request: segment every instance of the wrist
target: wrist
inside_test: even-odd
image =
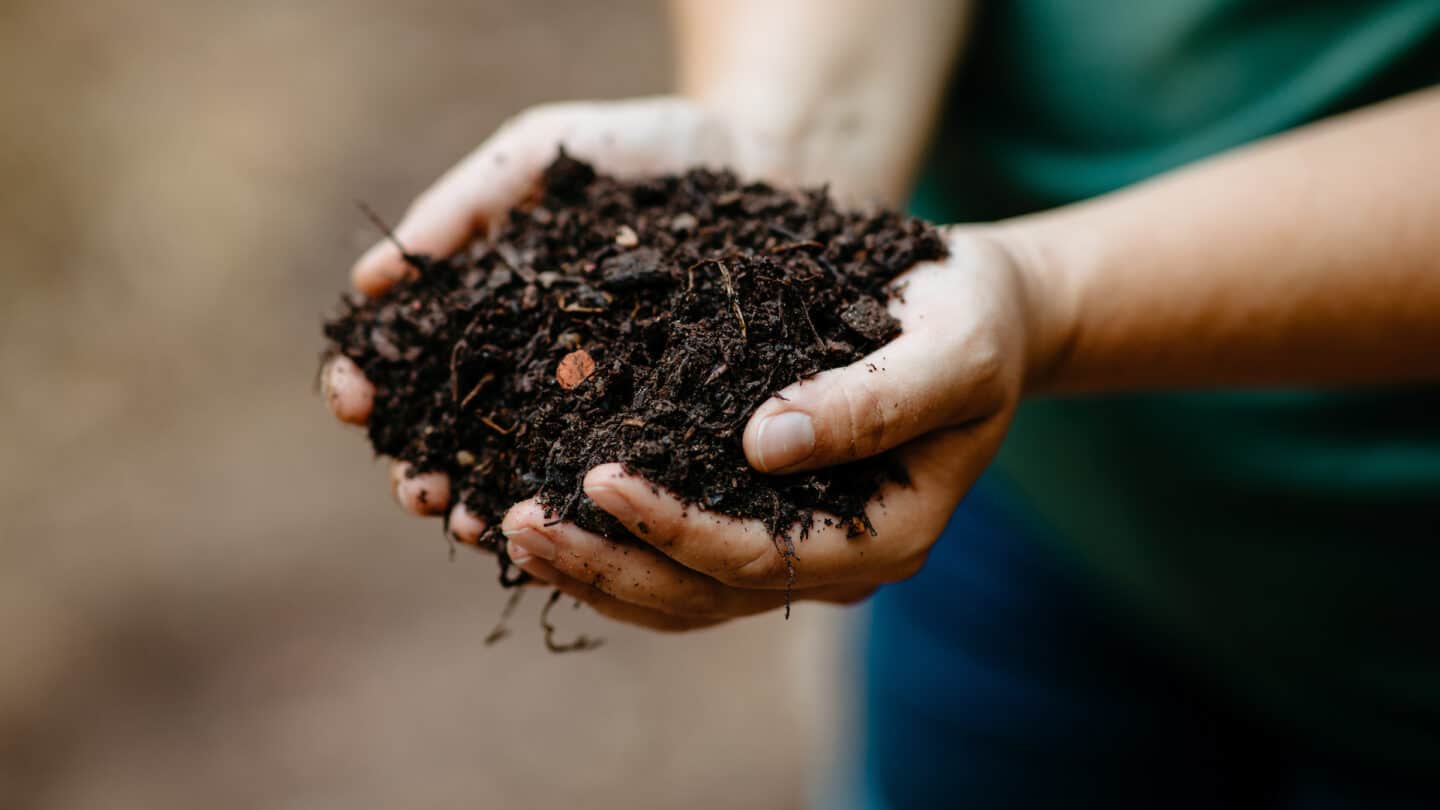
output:
[[[983,230],[984,236],[1002,253],[1015,278],[1014,288],[1024,339],[1023,394],[1049,393],[1065,388],[1066,369],[1074,351],[1079,333],[1079,300],[1075,254],[1061,248],[1046,231],[1026,219],[987,225]]]

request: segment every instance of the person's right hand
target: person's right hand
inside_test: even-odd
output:
[[[676,97],[659,97],[615,102],[574,102],[536,106],[514,117],[414,201],[394,232],[397,241],[412,253],[446,256],[458,251],[531,192],[559,147],[603,172],[621,177],[678,172],[696,165],[733,168],[744,174],[755,173],[764,144],[759,136],[743,135],[738,129],[689,100]],[[354,362],[342,356],[333,359],[321,373],[328,406],[339,420],[359,426],[367,422],[373,402],[374,389]],[[390,478],[392,493],[406,510],[419,515],[439,515],[450,509],[451,489],[445,475],[438,473],[411,474],[406,464],[393,463]],[[351,271],[352,282],[365,296],[379,296],[413,270],[388,239],[379,241],[358,260]],[[474,543],[486,527],[460,504],[450,510],[450,529],[461,542]]]

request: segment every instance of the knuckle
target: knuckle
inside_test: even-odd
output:
[[[869,383],[837,385],[847,435],[842,436],[843,446],[834,447],[833,451],[842,451],[853,457],[869,456],[884,448],[887,437],[891,435],[890,416],[881,394]]]
[[[785,565],[783,556],[773,544],[768,542],[762,544],[719,578],[722,583],[736,587],[753,587],[771,583],[785,574]]]

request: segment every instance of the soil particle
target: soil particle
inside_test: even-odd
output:
[[[493,237],[449,258],[406,255],[418,272],[378,299],[345,298],[341,312],[324,326],[331,353],[350,357],[377,387],[368,432],[376,452],[410,462],[414,472],[446,472],[458,499],[490,527],[480,544],[500,555],[502,583],[518,584],[497,528],[511,504],[535,496],[554,519],[566,519],[620,542],[639,542],[582,494],[583,475],[598,463],[617,462],[700,508],[762,521],[787,551],[809,531],[818,510],[861,537],[869,530],[865,507],[886,480],[905,481],[905,472],[886,456],[809,473],[771,477],[747,465],[740,440],[749,415],[771,395],[799,379],[855,362],[898,334],[901,326],[884,310],[888,282],[917,262],[944,257],[944,242],[930,225],[886,211],[840,211],[822,190],[790,190],[740,182],[731,173],[703,170],[631,181],[613,180],[561,152],[530,199],[510,212]]]
[[[870,340],[883,342],[891,339],[900,332],[899,322],[887,312],[883,305],[870,296],[864,296],[846,307],[841,314],[841,320],[849,327],[862,337]]]

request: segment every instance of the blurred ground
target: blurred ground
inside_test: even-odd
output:
[[[462,553],[450,564],[438,525],[400,516],[361,437],[332,425],[313,389],[320,313],[332,305],[350,259],[376,236],[353,206],[361,198],[394,218],[411,196],[511,113],[538,100],[657,92],[665,87],[664,22],[652,3],[574,1],[289,2],[12,0],[0,7],[0,263],[0,808],[436,808],[797,807],[833,705],[827,613],[806,604],[788,624],[773,616],[690,637],[648,637],[566,609],[563,624],[608,638],[599,652],[557,659],[540,648],[534,595],[520,610],[512,639],[492,649],[480,645],[502,604],[491,561]]]

